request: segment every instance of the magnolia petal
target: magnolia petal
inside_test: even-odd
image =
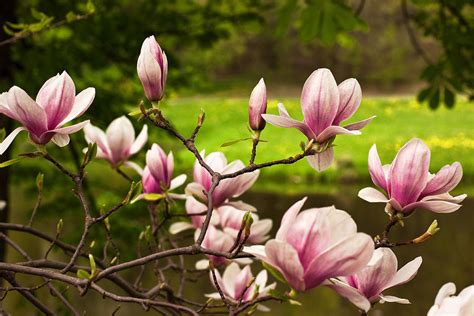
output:
[[[335,136],[340,134],[347,135],[360,135],[361,133],[360,131],[356,130],[352,130],[352,131],[340,126],[336,126],[332,125],[334,126],[330,126],[325,129],[316,137],[316,141],[320,143],[323,143]]]
[[[110,151],[107,142],[106,136],[104,132],[99,128],[91,124],[85,125],[83,130],[85,135],[85,138],[88,143],[93,143],[97,144],[98,150],[100,149],[103,153],[105,157],[104,158],[108,157],[110,155]]]
[[[425,187],[428,179],[430,158],[430,151],[427,145],[419,139],[416,138],[411,140],[400,149],[391,165],[389,176],[390,186],[389,184],[390,197],[398,201],[402,207],[416,201]]]
[[[376,116],[372,116],[364,120],[349,124],[344,126],[347,130],[359,130],[363,128],[371,122]]]
[[[372,239],[369,235],[362,233],[357,233],[344,239],[343,239],[314,258],[305,272],[305,280],[306,290],[320,285],[326,278],[341,276],[347,276],[355,273],[367,265],[372,256],[374,249],[374,244]]]
[[[268,259],[268,263],[280,271],[291,286],[293,288],[298,291],[301,291],[305,289],[305,283],[303,279],[304,272],[296,251],[291,245],[285,242],[277,240],[269,240],[265,246],[265,251]]]
[[[87,120],[76,124],[65,127],[63,127],[51,130],[46,133],[53,133],[64,134],[68,135],[76,132],[80,130],[90,123],[90,122],[91,121]]]
[[[387,289],[392,287],[398,285],[406,283],[411,280],[415,277],[422,263],[422,257],[419,256],[411,261],[405,265],[400,269],[397,272],[390,282],[388,282],[384,289]]]
[[[205,297],[210,298],[216,300],[221,300],[221,297],[219,293],[218,292],[214,292],[214,293],[205,294]]]
[[[59,76],[59,74],[51,78],[45,82],[39,91],[36,98],[36,103],[42,107],[47,115],[48,121],[48,128],[51,129],[56,128],[68,115],[72,110],[75,98],[75,86],[73,81],[66,71],[63,71]]]
[[[307,138],[311,139],[315,139],[316,137],[315,135],[307,125],[303,122],[298,121],[288,116],[288,117],[282,115],[262,114],[261,116],[263,117],[265,121],[273,125],[278,127],[289,128],[295,128],[299,130],[304,134],[305,134]]]
[[[378,153],[376,145],[374,144],[371,148],[369,152],[368,159],[368,167],[371,178],[374,184],[378,186],[387,192],[388,191],[387,184],[386,175],[382,166]]]
[[[0,143],[0,155],[1,155],[6,151],[18,134],[22,131],[23,131],[27,129],[23,127],[19,127],[15,129]]]
[[[69,144],[70,140],[70,138],[68,134],[60,134],[58,133],[53,136],[51,140],[58,146],[61,147],[67,146]]]
[[[169,230],[170,234],[175,235],[183,231],[196,228],[190,223],[188,222],[176,222],[172,224],[171,223]]]
[[[129,167],[135,171],[140,175],[143,175],[143,169],[137,164],[131,161],[125,161],[124,164],[125,166]]]
[[[9,91],[7,97],[8,105],[11,112],[13,112],[20,122],[31,132],[35,133],[36,135],[40,135],[47,130],[48,121],[46,113],[44,109],[40,106],[22,89],[14,85]]]
[[[222,279],[222,286],[224,291],[233,297],[231,298],[238,299],[237,295],[242,294],[240,293],[236,294],[236,290],[242,286],[236,283],[239,283],[238,281],[241,270],[238,264],[234,262],[231,262],[226,268],[223,274]]]
[[[287,235],[290,230],[291,226],[294,222],[297,216],[307,199],[307,197],[304,197],[304,198],[298,201],[291,206],[285,213],[282,218],[280,227],[276,235],[276,239],[284,241],[285,240]]]
[[[339,123],[348,119],[356,112],[360,105],[362,98],[362,93],[360,85],[356,79],[352,78],[347,79],[338,85],[339,94],[340,100],[337,113],[333,123],[334,125],[338,125]]]
[[[132,124],[129,119],[122,115],[121,117],[114,119],[106,129],[106,136],[108,145],[114,162],[122,161],[128,158],[130,150],[135,138],[135,132]]]
[[[60,124],[60,126],[72,120],[81,116],[90,106],[94,100],[96,91],[95,88],[89,87],[79,93],[76,97],[72,108],[68,115],[64,119]]]
[[[332,279],[323,283],[325,285],[334,290],[340,295],[347,299],[358,308],[366,312],[368,312],[371,307],[370,301],[355,288],[352,287],[347,284],[336,279]]]
[[[209,260],[205,259],[201,259],[195,263],[195,268],[198,270],[205,270],[209,269]]]
[[[319,134],[325,129],[330,126],[336,116],[338,110],[340,98],[339,97],[339,91],[335,80],[330,70],[328,69],[322,68],[313,72],[306,81],[303,87],[301,98],[301,105],[304,116],[304,121],[317,136]]]
[[[236,201],[232,201],[226,202],[225,206],[226,205],[230,205],[239,210],[254,212],[258,211],[257,210],[254,206],[240,200]]]
[[[138,152],[139,150],[143,148],[143,147],[147,141],[148,135],[148,129],[147,125],[144,125],[141,131],[135,140],[130,148],[130,150],[129,154],[132,155]]]
[[[334,159],[334,151],[333,147],[330,147],[323,152],[321,153],[316,153],[315,155],[307,156],[306,158],[309,163],[313,168],[319,172],[321,172],[329,168],[332,163]]]
[[[451,165],[447,165],[442,168],[431,180],[429,180],[425,188],[421,194],[421,196],[435,195],[445,193],[450,191],[458,185],[462,178],[463,172],[461,164],[458,162],[456,162]]]
[[[192,196],[196,198],[201,201],[206,201],[207,199],[207,195],[206,195],[204,187],[200,184],[195,182],[194,182],[187,184],[187,186],[185,188],[185,193],[190,196]]]
[[[385,195],[379,191],[373,188],[369,187],[359,190],[358,197],[368,202],[373,203],[385,203],[389,202],[389,201]]]
[[[435,300],[435,304],[440,306],[444,299],[456,293],[456,287],[454,283],[452,282],[448,282],[441,287],[436,296]]]
[[[412,203],[404,207],[401,212],[408,213],[418,208],[424,209],[436,213],[451,213],[456,211],[463,205],[445,201],[432,200],[428,201],[423,201]]]
[[[254,255],[257,258],[263,261],[268,262],[269,259],[268,258],[265,250],[265,246],[263,245],[255,245],[251,246],[245,246],[243,249],[244,252],[250,254]]]
[[[452,196],[448,193],[442,193],[444,194],[432,195],[424,197],[421,201],[441,200],[443,201],[455,203],[461,203],[467,196],[467,194],[462,194],[454,197]]]
[[[188,177],[184,174],[182,174],[178,176],[171,180],[171,182],[169,190],[173,190],[178,187],[184,184],[187,178]]]
[[[407,299],[401,298],[394,296],[384,295],[380,295],[380,299],[382,299],[378,302],[383,303],[387,302],[392,303],[407,304],[411,304],[409,300]]]

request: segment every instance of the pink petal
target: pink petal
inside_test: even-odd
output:
[[[436,296],[435,300],[435,304],[440,306],[444,299],[456,293],[456,287],[454,283],[452,282],[448,282],[441,287]]]
[[[349,124],[344,126],[347,130],[359,130],[363,128],[371,122],[376,116],[372,116],[364,120]]]
[[[423,201],[411,203],[404,207],[402,211],[405,213],[409,213],[417,208],[419,208],[431,211],[435,213],[450,213],[454,212],[459,209],[462,205],[450,202],[437,200],[432,200],[430,201]]]
[[[106,136],[108,145],[114,162],[126,160],[129,156],[130,149],[134,141],[135,137],[135,132],[133,126],[128,118],[122,116],[117,118],[111,122],[106,131]]]
[[[46,133],[51,133],[66,134],[68,135],[76,132],[82,129],[89,124],[90,124],[90,120],[88,120],[68,126],[55,129],[49,131]]]
[[[380,303],[384,303],[387,302],[392,303],[407,304],[411,304],[409,300],[402,298],[400,298],[395,296],[385,295],[380,295]]]
[[[100,129],[92,124],[89,124],[84,127],[84,132],[86,141],[89,143],[93,143],[97,144],[98,148],[102,151],[104,155],[107,159],[112,160],[112,158],[110,155],[110,149],[109,149],[105,133]]]
[[[398,270],[394,277],[388,282],[384,288],[384,290],[392,287],[398,285],[406,283],[411,280],[415,277],[422,263],[422,257],[418,257],[408,263]]]
[[[446,165],[430,180],[421,194],[421,196],[435,195],[448,192],[455,188],[461,180],[463,174],[462,165],[458,162],[456,162],[451,165]]]
[[[371,203],[386,203],[389,201],[386,196],[374,188],[368,187],[359,191],[358,196],[359,197],[364,200]]]
[[[184,184],[187,178],[188,177],[184,174],[182,174],[176,177],[171,180],[170,188],[168,189],[172,190],[175,189],[180,186]]]
[[[319,285],[325,280],[332,277],[343,276],[347,276],[355,273],[364,267],[369,261],[372,256],[374,249],[374,243],[369,235],[362,233],[357,233],[348,237],[316,256],[304,274],[306,289],[310,289]]]
[[[278,106],[280,115],[262,114],[262,117],[269,123],[275,126],[286,128],[295,128],[299,130],[304,134],[305,134],[308,139],[315,139],[316,137],[312,130],[303,122],[298,121],[290,117],[283,104],[279,102]]]
[[[306,201],[308,197],[304,197],[304,198],[298,201],[291,206],[285,213],[282,218],[279,230],[278,230],[276,235],[276,239],[279,240],[285,241],[287,235],[299,212]]]
[[[232,298],[235,299],[235,291],[236,287],[237,279],[241,271],[237,263],[233,262],[227,266],[223,274],[221,286],[224,292]]]
[[[325,282],[325,285],[336,291],[340,295],[346,298],[353,304],[358,308],[366,312],[371,308],[371,304],[367,298],[363,295],[356,289],[336,279],[332,279],[329,281]]]
[[[334,157],[334,151],[333,147],[329,147],[329,148],[324,151],[324,152],[309,156],[305,157],[311,166],[312,167],[319,172],[321,172],[329,168],[333,161]]]
[[[381,188],[385,191],[389,191],[387,189],[387,182],[386,175],[382,166],[377,150],[375,143],[371,148],[369,152],[368,165],[369,172],[371,176],[373,183]]]
[[[141,150],[147,141],[148,135],[148,130],[147,125],[144,125],[141,131],[133,143],[130,149],[130,153],[128,154],[132,155],[136,153]]]
[[[323,208],[318,208],[318,212],[326,212],[327,225],[321,225],[318,229],[322,231],[324,238],[326,249],[332,245],[337,243],[348,236],[357,233],[357,226],[355,222],[351,216],[347,212],[337,209],[333,206],[329,207]]]
[[[75,100],[75,86],[73,80],[64,70],[62,73],[55,76],[46,81],[38,93],[36,99],[36,103],[40,105],[44,110],[48,119],[48,129],[55,129],[68,115],[73,107]]]
[[[18,134],[22,131],[26,130],[27,129],[23,127],[19,127],[15,129],[0,143],[0,155],[1,155],[6,151],[13,141]]]
[[[430,160],[430,150],[420,139],[413,139],[403,146],[397,154],[391,166],[389,173],[389,196],[399,202],[402,207],[416,201],[425,187],[428,179],[428,171]]]
[[[285,242],[277,240],[269,240],[265,246],[265,250],[269,264],[279,270],[288,282],[291,287],[298,291],[302,291],[305,290],[305,285],[303,279],[304,272],[296,251],[292,246]]]
[[[0,114],[3,114],[11,118],[12,119],[19,121],[19,119],[16,114],[15,112],[11,111],[11,110],[8,105],[8,100],[7,95],[8,97],[8,92],[4,92],[0,94]]]
[[[340,101],[338,109],[337,114],[334,120],[333,125],[339,125],[339,123],[348,119],[356,112],[360,105],[362,97],[362,93],[361,88],[359,84],[356,79],[351,78],[346,80],[339,84],[338,89],[339,91]]]
[[[63,120],[60,124],[61,125],[66,123],[82,115],[89,108],[93,101],[95,97],[95,88],[90,87],[80,92],[75,98],[75,100],[71,110],[67,116]]]
[[[64,147],[68,145],[70,141],[70,138],[68,134],[55,134],[52,138],[51,140],[58,146],[60,147]]]
[[[17,86],[13,86],[8,93],[7,99],[10,110],[26,128],[37,136],[39,136],[47,130],[48,123],[46,114],[43,108],[38,105],[34,100],[30,98],[26,92]]]
[[[261,116],[263,114],[265,114],[267,106],[267,96],[265,83],[262,77],[255,87],[252,92],[250,96],[249,103],[249,124],[252,130],[262,130],[265,126],[265,122]]]
[[[356,275],[358,282],[358,289],[369,299],[379,296],[382,291],[386,288],[385,286],[392,280],[397,272],[397,259],[393,251],[388,248],[379,248],[374,251],[373,256],[366,267],[357,272]]]
[[[325,129],[331,125],[337,113],[340,101],[338,88],[335,80],[330,70],[322,68],[315,71],[309,76],[304,85],[301,97],[301,105],[304,116],[304,121],[317,136],[319,134]]]
[[[340,134],[351,135],[359,135],[362,133],[361,132],[357,130],[351,131],[343,127],[339,126],[329,126],[317,136],[316,141],[319,143],[323,143],[333,137]]]

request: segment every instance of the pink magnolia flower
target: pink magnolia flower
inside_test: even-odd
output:
[[[224,205],[213,210],[211,220],[211,224],[236,239],[246,212],[229,205]],[[172,234],[176,234],[188,229],[197,229],[201,228],[205,218],[205,215],[195,215],[198,214],[204,214],[207,210],[207,206],[192,197],[187,197],[185,205],[186,211],[190,216],[192,222],[175,222],[170,227],[170,231]],[[260,220],[257,214],[251,213],[253,220],[253,222],[250,228],[250,234],[246,242],[250,244],[257,244],[263,242],[269,238],[268,234],[271,229],[273,224],[271,219],[264,219]]]
[[[226,299],[234,303],[251,301],[259,297],[263,297],[276,287],[276,283],[273,283],[267,286],[268,275],[266,270],[260,271],[254,279],[250,266],[248,265],[241,269],[237,263],[233,262],[227,266],[222,276],[219,271],[215,270],[216,280]],[[207,297],[217,300],[221,299],[220,293],[216,292],[210,294],[206,294]],[[269,311],[269,309],[258,304],[258,309],[261,311]],[[211,282],[215,287],[215,283],[211,271],[210,274]]]
[[[213,204],[215,208],[227,203],[233,203],[228,201],[231,198],[240,196],[252,186],[258,177],[259,173],[259,169],[253,172],[240,175],[235,178],[223,179],[218,185],[212,194]],[[187,185],[186,190],[186,194],[197,197],[198,199],[207,203],[207,199],[206,192],[208,192],[212,183],[212,178],[208,171],[200,165],[196,159],[193,172],[193,182]],[[204,157],[204,152],[200,154],[203,156],[204,160],[213,170],[222,174],[233,173],[245,167],[244,163],[240,160],[236,160],[228,164],[225,155],[220,152],[214,152]]]
[[[186,179],[186,175],[180,175],[173,179],[174,163],[173,155],[171,151],[167,156],[161,147],[157,144],[153,144],[151,149],[146,152],[146,166],[144,169],[142,176],[143,193],[166,193],[182,185]]]
[[[144,89],[146,97],[152,102],[159,101],[163,98],[166,83],[168,68],[168,64],[166,55],[157,42],[154,36],[150,36],[144,40],[141,49],[137,64],[137,69],[138,75]]]
[[[356,224],[349,214],[344,211],[335,209],[333,206],[329,207],[308,209],[300,213],[299,212],[307,198],[304,198],[290,207],[283,217],[276,238],[268,241],[265,246],[253,246],[244,248],[245,251],[254,255],[261,260],[272,266],[280,272],[292,288],[298,291],[305,291],[322,284],[326,279],[338,276],[347,276],[355,273],[366,265],[372,256],[374,245],[371,237],[363,233],[357,233]]]
[[[135,131],[132,124],[129,119],[124,116],[122,116],[112,121],[105,132],[99,128],[91,124],[84,127],[85,138],[88,143],[93,143],[97,144],[97,157],[108,161],[112,166],[116,167],[123,163],[127,163],[128,158],[140,151],[147,141],[147,126],[144,125],[139,135],[135,139]]]
[[[17,128],[0,143],[0,154],[3,154],[19,133],[24,130],[28,130],[31,141],[39,145],[43,145],[47,143],[51,140],[61,147],[66,146],[70,140],[68,135],[77,132],[89,123],[89,120],[66,127],[62,127],[67,123],[83,114],[91,104],[95,96],[95,88],[89,88],[85,89],[76,96],[75,91],[75,86],[70,76],[65,71],[61,74],[58,74],[46,81],[38,93],[35,101],[21,88],[14,86],[6,93],[0,94],[0,113],[5,115],[21,123],[22,127]]]
[[[359,107],[362,98],[362,94],[360,86],[356,79],[351,78],[344,81],[338,86],[330,70],[322,68],[315,71],[309,76],[304,85],[301,97],[301,106],[304,117],[303,122],[292,119],[281,102],[278,106],[279,110],[279,115],[263,114],[262,117],[269,123],[276,126],[288,128],[296,128],[302,132],[310,140],[314,140],[316,145],[316,149],[321,151],[312,156],[307,157],[309,164],[318,171],[322,171],[328,168],[332,164],[334,152],[331,144],[335,136],[339,134],[357,135],[361,134],[359,130],[366,126],[375,116],[369,118],[365,120],[340,127],[340,123],[352,117]]]
[[[369,202],[377,203],[378,202],[387,203],[396,211],[409,216],[416,208],[421,208],[438,213],[447,213],[454,212],[462,206],[458,204],[463,201],[466,196],[465,194],[454,197],[447,193],[455,188],[462,179],[462,165],[458,162],[442,167],[439,172],[434,175],[429,173],[430,155],[430,149],[419,139],[412,139],[401,148],[391,164],[382,166],[375,144],[369,152],[369,171],[373,182],[384,191],[388,197],[374,188],[364,188],[358,193],[359,197]]]
[[[443,285],[440,289],[435,299],[435,302],[428,312],[427,316],[442,316],[446,315],[455,316],[472,316],[474,312],[474,285],[469,286],[464,289],[457,296],[453,295],[456,293],[456,287],[454,283],[450,282]]]
[[[266,113],[267,105],[267,96],[265,83],[262,77],[255,87],[252,92],[250,96],[249,103],[249,125],[252,130],[256,131],[260,131],[264,129],[265,125],[265,121],[261,115]]]
[[[216,228],[212,225],[209,225],[204,239],[202,245],[205,248],[216,251],[222,252],[226,252],[231,249],[235,242],[235,238],[226,233],[221,230]],[[208,259],[213,262],[214,266],[218,266],[226,264],[230,261],[226,258],[212,255],[208,255]],[[209,261],[207,260],[201,260],[196,263],[196,269],[207,269]],[[197,229],[195,232],[195,239],[197,239],[202,229]],[[248,264],[248,259],[244,261]]]
[[[396,257],[392,250],[388,248],[377,248],[374,252],[372,257],[366,267],[349,276],[332,279],[326,281],[326,285],[333,289],[341,295],[349,300],[360,309],[366,312],[371,308],[371,305],[377,302],[394,302],[404,304],[411,303],[406,299],[399,298],[394,296],[388,296],[382,295],[382,292],[394,286],[406,283],[415,277],[422,262],[422,258],[418,257],[408,263],[397,271],[398,262]]]

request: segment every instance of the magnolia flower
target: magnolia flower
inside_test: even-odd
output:
[[[372,181],[385,192],[387,196],[373,188],[365,188],[360,191],[358,196],[366,201],[374,203],[380,202],[386,203],[396,211],[409,216],[416,208],[421,208],[438,213],[452,213],[461,207],[460,203],[466,198],[465,194],[454,197],[447,193],[455,188],[461,180],[463,172],[461,164],[458,162],[442,167],[439,172],[434,175],[429,173],[430,155],[430,149],[419,139],[412,139],[401,148],[391,164],[382,166],[375,144],[370,148],[368,165]]]
[[[301,106],[304,117],[303,122],[292,119],[281,102],[278,106],[280,115],[263,114],[262,117],[269,123],[276,126],[288,128],[296,128],[306,135],[309,140],[313,140],[318,146],[315,147],[317,154],[307,157],[309,164],[318,171],[322,171],[328,168],[332,164],[334,152],[331,144],[335,136],[339,134],[358,135],[362,133],[359,130],[366,126],[375,116],[369,118],[365,120],[340,127],[340,123],[352,117],[359,107],[362,98],[362,94],[360,86],[356,79],[348,79],[337,85],[335,80],[330,70],[322,68],[315,71],[309,76],[304,85],[301,97]]]
[[[156,41],[154,36],[150,36],[144,40],[141,49],[137,64],[137,69],[138,75],[144,89],[146,97],[152,102],[159,101],[163,98],[166,83],[168,68],[167,56]]]
[[[215,226],[236,239],[246,212],[229,205],[224,205],[213,210],[211,218],[211,225]],[[207,210],[207,206],[192,197],[187,197],[185,205],[186,211],[191,219],[191,222],[179,222],[173,223],[170,227],[170,231],[173,235],[188,229],[200,229],[205,219],[205,214]],[[253,221],[250,227],[250,234],[246,242],[250,244],[257,244],[263,242],[269,238],[268,234],[271,229],[273,224],[271,219],[264,219],[260,220],[257,214],[251,213]]]
[[[5,208],[7,204],[6,201],[2,200],[0,200],[0,211],[1,211]]]
[[[128,158],[140,151],[147,141],[147,126],[144,125],[139,135],[135,139],[135,131],[131,122],[124,115],[112,121],[105,132],[97,127],[90,124],[84,127],[85,138],[88,143],[97,143],[97,156],[98,158],[107,160],[112,166],[116,167],[123,163],[129,164],[132,162],[127,162]],[[137,166],[134,163],[133,166],[136,170]]]
[[[252,186],[258,177],[259,173],[259,169],[250,173],[245,173],[234,178],[222,179],[213,192],[212,196],[214,208],[216,208],[224,204],[234,204],[228,201],[231,198],[240,196]],[[210,190],[212,183],[212,177],[208,171],[200,165],[196,159],[193,172],[193,182],[187,185],[186,190],[186,194],[197,197],[198,199],[207,203],[207,198],[206,193]],[[204,160],[213,170],[222,174],[226,174],[235,172],[245,167],[244,163],[240,160],[236,160],[228,164],[225,155],[220,152],[214,152],[204,157],[204,152],[201,153]]]
[[[64,71],[61,75],[58,74],[46,81],[38,93],[35,101],[21,88],[14,86],[6,93],[0,94],[0,113],[5,115],[21,123],[23,126],[15,129],[0,144],[0,154],[3,154],[20,131],[28,130],[30,139],[34,143],[40,145],[46,144],[51,140],[60,147],[66,146],[70,139],[68,135],[77,132],[89,123],[89,120],[66,127],[62,126],[80,116],[89,108],[95,96],[95,88],[89,88],[85,89],[76,96],[75,91],[75,86],[70,76]]]
[[[202,243],[203,247],[214,251],[225,252],[229,251],[235,243],[235,238],[216,228],[212,225],[209,225],[204,239]],[[224,257],[220,257],[212,255],[208,255],[208,259],[213,262],[214,266],[219,266],[228,263],[228,259]],[[196,268],[200,270],[208,268],[209,260],[201,260],[196,263]],[[202,229],[197,229],[195,233],[195,239],[196,241]],[[248,259],[244,262],[248,263]]]
[[[262,77],[255,87],[252,92],[250,96],[249,103],[249,125],[252,130],[256,131],[260,131],[264,129],[266,123],[265,122],[261,115],[266,113],[267,105],[267,98],[265,82]]]
[[[217,282],[225,297],[225,298],[233,303],[243,302],[247,302],[266,295],[277,286],[275,282],[267,286],[266,284],[268,278],[266,269],[259,272],[254,279],[250,266],[248,265],[241,269],[237,263],[233,262],[226,267],[222,277],[219,272],[220,271],[214,270]],[[210,294],[206,294],[207,297],[217,300],[221,299],[220,293],[216,292]],[[269,309],[259,304],[257,308],[261,311],[269,311]],[[211,283],[215,286],[215,284],[211,271],[210,273]]]
[[[422,262],[422,257],[417,257],[397,271],[398,262],[396,257],[392,250],[388,248],[377,248],[374,252],[372,257],[366,267],[349,276],[329,280],[324,283],[332,288],[342,296],[344,296],[360,309],[366,312],[371,308],[371,304],[378,302],[394,302],[404,304],[411,303],[406,299],[399,298],[394,296],[388,296],[382,295],[382,292],[391,287],[405,283],[414,278]]]
[[[166,193],[182,185],[186,179],[186,175],[182,174],[173,179],[174,163],[172,151],[167,156],[158,144],[153,144],[151,149],[146,152],[146,166],[143,172],[142,177],[143,193],[157,193],[159,194]],[[171,196],[178,197],[175,195],[171,194]]]
[[[440,289],[435,299],[435,302],[428,312],[427,316],[442,316],[446,315],[455,316],[472,316],[474,312],[474,285],[469,286],[464,289],[460,292],[458,296],[455,296],[456,291],[456,287],[454,283],[450,282],[443,285]]]
[[[374,243],[369,235],[357,232],[356,224],[349,214],[342,210],[338,210],[333,206],[329,207],[308,209],[300,213],[299,212],[307,198],[304,198],[290,207],[283,217],[275,239],[269,240],[265,246],[257,246],[245,247],[244,251],[252,254],[272,266],[279,271],[293,289],[300,291],[308,290],[322,284],[326,279],[338,276],[346,276],[354,274],[368,263],[373,253]]]

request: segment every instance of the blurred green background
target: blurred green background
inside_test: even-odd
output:
[[[474,64],[472,35],[474,12],[471,1],[374,1],[311,0],[303,1],[252,0],[179,0],[175,1],[121,0],[72,1],[66,0],[1,0],[0,22],[5,27],[0,35],[0,92],[16,84],[34,96],[45,80],[66,69],[74,80],[78,91],[92,85],[97,90],[96,99],[85,117],[103,129],[115,118],[135,110],[144,94],[135,70],[142,39],[154,34],[169,59],[169,76],[162,107],[165,114],[184,135],[191,133],[201,108],[206,112],[206,121],[197,139],[197,147],[207,151],[223,151],[229,159],[249,160],[251,142],[241,142],[229,147],[220,147],[226,142],[247,137],[247,105],[250,92],[261,77],[265,79],[269,100],[268,113],[276,113],[276,102],[283,102],[292,116],[302,119],[299,97],[303,83],[312,71],[321,67],[330,67],[338,82],[353,76],[361,83],[364,97],[360,109],[351,121],[378,115],[358,136],[339,136],[335,142],[336,160],[329,170],[318,174],[303,160],[292,166],[278,166],[263,170],[259,180],[244,199],[257,205],[262,217],[272,217],[277,227],[285,208],[304,195],[311,195],[307,207],[334,204],[354,216],[361,230],[374,235],[381,231],[386,219],[381,205],[371,205],[355,197],[359,189],[371,184],[367,169],[367,156],[370,146],[376,142],[383,163],[389,163],[403,143],[414,137],[422,138],[432,150],[431,172],[435,172],[445,164],[460,160],[464,169],[464,178],[456,193],[473,193],[474,171],[474,109],[472,105]],[[421,315],[429,309],[438,288],[447,281],[454,281],[461,288],[473,282],[473,252],[467,251],[472,243],[472,200],[468,199],[457,214],[436,216],[425,212],[416,213],[394,236],[402,240],[420,235],[436,217],[442,229],[438,236],[421,246],[396,251],[401,265],[420,254],[426,259],[416,280],[393,293],[411,299],[413,306],[381,305],[379,315]],[[2,221],[27,223],[36,195],[33,179],[39,171],[45,174],[45,200],[39,211],[36,226],[53,235],[58,218],[64,218],[65,225],[64,240],[76,243],[79,231],[76,223],[82,219],[81,209],[70,191],[71,183],[48,164],[37,160],[26,160],[7,169],[0,169],[0,199],[10,198],[8,209],[0,213]],[[318,289],[302,296],[303,307],[272,304],[273,315],[345,315],[356,310],[328,289]],[[148,220],[145,203],[138,203],[127,207],[111,219],[112,233],[120,248],[122,261],[136,256],[131,249]],[[88,166],[88,186],[97,208],[112,206],[127,192],[127,184],[103,162],[97,161]],[[268,126],[263,132],[256,162],[284,158],[299,152],[299,143],[305,139],[298,131]],[[185,173],[191,177],[194,158],[163,131],[151,127],[148,148],[154,141],[175,154],[176,174]],[[48,150],[71,168],[75,167],[73,161],[85,145],[81,131],[72,137],[72,146],[61,150],[50,144]],[[68,291],[75,302],[93,314],[110,314],[117,305],[90,294],[82,299]],[[33,315],[35,310],[15,293],[9,293],[3,307],[12,314]],[[16,233],[13,237],[39,257],[48,246]],[[0,157],[3,161],[33,148],[22,134],[9,154]],[[90,251],[99,256],[105,237],[100,229],[92,231],[91,239],[98,244]],[[188,294],[197,298],[212,290],[205,276],[198,288]],[[12,130],[12,122],[0,117],[0,129]],[[142,313],[141,308],[124,308],[117,314]],[[144,165],[143,151],[132,160]],[[13,252],[8,251],[8,260],[18,259]],[[179,203],[172,208],[178,212],[184,207]],[[46,297],[47,291],[39,290],[39,296]],[[138,131],[141,124],[131,118]],[[54,298],[46,301],[54,305]]]

